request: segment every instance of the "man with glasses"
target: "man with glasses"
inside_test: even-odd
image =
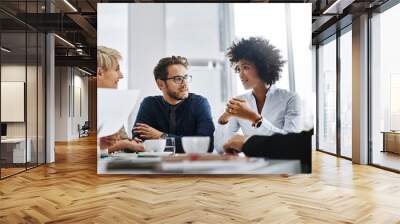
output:
[[[180,56],[173,56],[160,59],[154,70],[154,76],[158,87],[162,92],[162,96],[154,96],[146,97],[141,104],[136,120],[135,125],[132,131],[134,136],[138,137],[144,140],[149,139],[157,139],[169,137],[175,137],[176,149],[176,153],[184,153],[181,142],[181,136],[210,136],[210,143],[209,152],[213,151],[213,133],[215,129],[213,123],[209,104],[206,98],[189,92],[188,84],[191,80],[192,76],[188,74],[187,70],[189,66],[187,59]]]

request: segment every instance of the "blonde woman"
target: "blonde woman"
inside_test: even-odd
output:
[[[123,78],[123,75],[120,69],[119,61],[123,58],[117,50],[110,48],[102,46],[98,46],[97,51],[97,88],[110,88],[117,89],[119,80]],[[108,148],[109,153],[112,152],[121,150],[138,151],[144,151],[143,144],[142,146],[141,142],[129,139],[124,127],[122,127],[118,133],[111,136],[105,137],[100,139],[100,149]]]

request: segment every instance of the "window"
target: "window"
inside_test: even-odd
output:
[[[332,36],[328,42],[319,46],[318,51],[318,62],[319,66],[318,75],[319,75],[318,80],[319,91],[318,96],[318,119],[319,117],[318,126],[318,149],[332,153],[336,153],[336,83],[336,43],[335,36]]]
[[[269,40],[271,44],[278,48],[284,60],[287,60],[287,44],[285,18],[285,4],[234,4],[234,21],[235,39],[247,38],[251,36],[260,36]],[[289,89],[288,66],[286,62],[281,72],[282,78],[275,84],[280,88]],[[239,76],[236,76],[236,86],[237,90],[235,95],[239,95],[245,92],[241,82]]]
[[[312,56],[311,43],[311,22],[311,8],[309,4],[241,4],[234,4],[233,10],[234,12],[234,35],[235,39],[247,38],[251,36],[261,36],[269,40],[273,45],[279,49],[282,56],[286,62],[283,66],[280,79],[276,84],[277,88],[289,89],[290,84],[292,84],[292,90],[297,92],[303,101],[302,106],[306,115],[312,119],[315,109],[312,105],[315,105],[315,90],[312,78],[312,65],[311,60]],[[245,91],[238,75],[234,78],[236,85],[237,94],[243,94]],[[290,82],[289,73],[292,72],[293,78]],[[313,124],[307,124],[310,128]],[[289,71],[291,65],[292,71]]]
[[[351,29],[349,31],[341,35],[340,40],[340,122],[341,120],[340,129],[340,135],[341,133],[340,141],[341,145],[340,148],[341,156],[344,156],[350,158],[352,157],[352,34]]]
[[[399,101],[400,89],[400,64],[398,58],[398,52],[400,52],[400,33],[396,29],[400,20],[400,6],[399,4],[379,14],[376,14],[371,18],[372,40],[371,58],[372,62],[371,83],[371,119],[372,123],[371,127],[372,147],[372,163],[378,165],[398,170],[400,170],[400,158],[399,154],[392,153],[393,150],[388,149],[384,142],[389,143],[394,143],[394,149],[400,148],[400,133],[391,133],[391,131],[400,130],[400,105]],[[385,134],[388,133],[387,137],[393,136],[392,142],[385,142]]]

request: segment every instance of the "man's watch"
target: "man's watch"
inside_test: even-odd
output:
[[[168,136],[167,135],[166,133],[161,133],[163,134],[159,137],[162,139],[164,139]]]
[[[260,118],[259,118],[255,121],[252,123],[252,127],[259,128],[261,126],[263,119],[263,118],[261,115]]]

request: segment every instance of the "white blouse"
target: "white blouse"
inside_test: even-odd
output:
[[[266,95],[266,99],[261,112],[263,119],[261,126],[257,128],[252,126],[252,121],[242,119],[235,117],[231,117],[226,125],[217,124],[216,130],[214,134],[214,146],[217,152],[222,153],[223,151],[223,144],[227,142],[240,128],[244,135],[248,137],[254,135],[264,135],[269,136],[275,134],[275,133],[284,134],[301,131],[300,122],[301,106],[301,102],[300,98],[297,94],[284,89],[280,89],[272,85]],[[250,92],[237,97],[247,101],[252,110],[257,111],[257,107],[256,100],[252,92]]]

